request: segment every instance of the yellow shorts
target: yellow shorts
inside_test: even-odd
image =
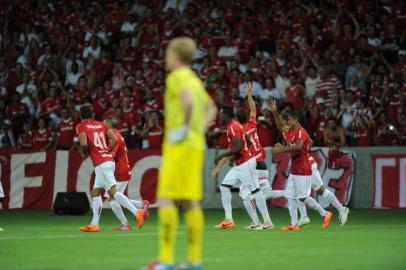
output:
[[[179,144],[174,145],[164,144],[162,158],[162,163],[159,171],[159,175],[157,197],[160,198],[170,198],[176,200],[193,200],[200,201],[202,198],[202,185],[204,158],[204,149],[198,149]]]

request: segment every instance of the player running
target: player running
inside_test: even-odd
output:
[[[242,124],[244,133],[247,137],[247,140],[252,156],[256,157],[257,164],[256,169],[260,187],[265,197],[267,192],[271,190],[271,187],[269,181],[269,174],[267,166],[265,162],[266,152],[260,143],[257,131],[256,112],[256,106],[252,94],[251,82],[246,82],[246,91],[248,103],[250,111],[249,118],[245,111],[239,111],[236,115],[237,120]],[[257,214],[256,207],[249,189],[244,185],[240,185],[240,195],[243,201],[243,203],[252,221],[250,225],[245,228],[250,229],[261,230],[264,229],[272,229],[272,226],[261,224]]]
[[[281,229],[283,230],[299,230],[297,212],[298,208],[297,203],[297,199],[305,203],[312,208],[319,211],[323,218],[323,228],[327,228],[331,220],[332,214],[329,212],[324,210],[310,195],[310,186],[308,183],[312,174],[311,166],[308,155],[310,140],[306,130],[300,125],[299,120],[302,115],[298,112],[286,113],[283,116],[284,121],[286,121],[288,126],[292,128],[293,134],[290,144],[292,146],[284,146],[278,143],[272,150],[273,153],[282,153],[286,152],[291,154],[292,163],[291,172],[288,179],[288,185],[286,193],[288,200],[289,211],[291,218],[291,224]]]
[[[235,165],[231,168],[223,180],[220,188],[223,206],[225,213],[225,219],[219,224],[214,227],[220,229],[231,229],[235,227],[235,224],[232,215],[232,205],[231,203],[232,197],[230,188],[238,183],[244,185],[243,189],[248,189],[248,194],[253,197],[256,204],[264,220],[263,228],[273,228],[273,225],[269,215],[265,199],[261,190],[256,169],[257,165],[256,159],[249,150],[246,137],[244,133],[243,127],[235,118],[234,113],[232,108],[226,108],[222,110],[221,117],[221,121],[223,125],[227,125],[227,137],[229,144],[228,148],[229,150],[219,155],[215,158],[215,162],[216,166],[211,174],[213,178],[220,170],[223,165],[233,157]]]
[[[89,155],[95,167],[95,182],[91,193],[93,200],[92,199],[93,218],[90,224],[79,228],[85,232],[98,232],[100,229],[98,225],[103,203],[100,194],[102,189],[106,190],[111,198],[114,198],[120,205],[125,207],[133,214],[137,222],[138,228],[142,228],[144,221],[144,210],[136,208],[129,200],[126,196],[117,190],[117,184],[114,176],[115,166],[114,159],[111,153],[115,146],[118,142],[117,138],[112,129],[108,128],[104,123],[93,120],[93,106],[87,103],[80,106],[80,116],[82,121],[76,127],[76,131],[79,138],[80,146],[80,152],[83,157],[87,157]],[[106,135],[111,142],[107,147],[106,140]]]
[[[142,269],[151,270],[174,270],[174,258],[175,238],[179,220],[178,211],[175,201],[180,201],[186,211],[185,215],[188,244],[188,251],[186,264],[177,269],[200,270],[202,261],[202,238],[204,223],[203,212],[200,205],[202,197],[202,180],[204,160],[204,150],[206,145],[205,132],[216,116],[216,108],[210,97],[206,91],[202,82],[189,66],[192,62],[194,53],[196,49],[196,42],[189,38],[183,37],[171,40],[167,48],[165,57],[166,69],[170,72],[166,79],[165,100],[165,133],[162,156],[162,163],[160,168],[157,194],[159,207],[158,211],[159,227],[159,260]]]
[[[312,157],[310,153],[308,152],[307,156],[312,168],[312,175],[308,184],[317,194],[325,199],[336,208],[339,214],[339,218],[341,225],[345,224],[348,218],[349,208],[343,207],[334,194],[325,188],[318,169],[316,160]],[[276,101],[271,101],[271,108],[274,114],[278,127],[281,131],[285,141],[288,143],[291,139],[293,135],[292,129],[288,127],[286,122],[283,121],[278,113],[277,108]],[[303,226],[311,222],[307,215],[306,208],[301,202],[298,202],[299,211],[301,215],[299,222],[299,226]],[[323,218],[325,211],[317,202],[317,205],[311,202],[312,208],[319,212]],[[286,194],[276,193],[272,193],[271,198],[276,198],[284,196]],[[312,142],[310,139],[309,152]]]
[[[110,118],[103,121],[108,128],[112,129],[118,140],[118,142],[113,149],[111,153],[115,161],[115,173],[114,173],[117,183],[117,190],[124,194],[125,190],[128,185],[128,183],[131,179],[131,167],[130,167],[127,155],[127,149],[125,141],[121,134],[120,134],[116,128],[117,122],[115,119]],[[113,229],[114,230],[128,231],[133,229],[131,225],[126,218],[120,205],[116,200],[110,198],[107,191],[106,191],[104,196],[108,198],[108,202],[113,212],[120,221],[121,225]],[[142,208],[145,213],[145,218],[149,217],[149,211],[148,209],[150,204],[148,200],[140,201],[129,199],[132,204],[138,209]]]

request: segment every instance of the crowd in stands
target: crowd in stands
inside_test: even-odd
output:
[[[207,89],[219,108],[233,107],[235,111],[248,109],[245,94],[246,81],[251,81],[258,110],[258,134],[264,147],[272,147],[280,138],[269,105],[270,99],[277,99],[281,111],[298,110],[303,111],[303,123],[318,146],[340,147],[345,145],[362,146],[406,145],[406,1],[386,0],[298,0],[294,1],[250,0],[195,1],[189,0],[103,0],[93,1],[69,0],[2,0],[0,4],[0,148],[31,149],[40,150],[73,148],[79,105],[90,101],[94,107],[96,119],[115,117],[118,121],[118,129],[126,138],[129,149],[160,149],[163,135],[163,95],[166,75],[163,60],[165,46],[171,38],[178,36],[191,36],[199,43],[193,68],[204,81]],[[217,122],[208,132],[208,147],[226,148],[227,144],[225,127]]]

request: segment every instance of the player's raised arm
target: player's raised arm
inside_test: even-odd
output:
[[[250,111],[250,116],[256,118],[256,114],[257,115],[255,102],[252,96],[252,87],[250,82],[247,82],[246,85],[245,89],[247,96],[248,103]]]
[[[272,112],[275,118],[276,123],[279,130],[281,131],[288,132],[289,130],[289,128],[284,122],[281,118],[281,116],[279,115],[277,106],[276,101],[275,99],[271,99],[269,103],[270,103],[271,109]]]
[[[107,134],[107,136],[109,140],[109,151],[113,151],[113,150],[118,143],[118,140],[116,135],[115,135],[113,130],[112,129],[108,129]]]
[[[83,157],[87,157],[88,155],[88,151],[87,138],[85,133],[84,132],[80,132],[78,136],[79,136],[79,140],[80,146],[79,150],[81,154]]]
[[[231,156],[227,156],[229,157],[224,157],[218,161],[217,165],[216,166],[211,173],[212,178],[213,177],[217,176],[216,175],[221,169],[225,163],[231,159]]]
[[[279,153],[294,152],[299,151],[303,148],[304,144],[304,141],[300,140],[301,141],[297,141],[294,145],[290,146],[285,146],[279,145],[275,146],[272,150],[272,153]]]

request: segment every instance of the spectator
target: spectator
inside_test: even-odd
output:
[[[286,94],[285,90],[289,87],[291,86],[289,79],[287,70],[285,66],[283,66],[280,68],[280,72],[278,72],[275,78],[275,85],[281,97],[281,99],[285,100],[286,98]]]
[[[237,47],[232,45],[232,42],[230,37],[227,37],[225,40],[225,45],[219,48],[218,53],[217,52],[218,57],[224,58],[226,60],[230,60],[238,53],[238,49]]]
[[[17,149],[22,150],[31,150],[33,147],[33,134],[31,130],[31,126],[29,122],[24,122],[23,126],[23,130],[20,134],[17,141]]]
[[[268,77],[265,81],[265,88],[262,89],[259,94],[259,98],[264,102],[268,100],[270,99],[268,98],[273,98],[278,100],[282,97],[281,96],[279,92],[275,87],[273,80],[269,78]]]
[[[254,79],[251,72],[248,72],[244,74],[244,78],[242,83],[239,86],[239,93],[240,97],[244,97],[246,96],[245,91],[245,87],[247,82],[250,82],[252,87],[252,95],[255,97],[259,97],[259,96],[262,91],[262,86],[259,82]]]
[[[367,88],[366,83],[366,79],[369,73],[368,69],[370,68],[362,62],[361,56],[362,55],[359,54],[355,55],[353,59],[353,63],[347,68],[346,77],[346,81],[345,85],[348,90],[352,85],[351,82],[354,76],[358,76],[358,87],[364,90]]]
[[[163,134],[163,130],[159,122],[158,115],[159,114],[155,111],[147,111],[146,114],[146,121],[144,125],[143,129],[141,133],[141,137],[143,138],[142,147],[144,149],[160,149],[162,144]]]
[[[339,92],[340,89],[342,89],[342,85],[339,79],[333,74],[329,71],[327,67],[323,66],[318,68],[319,75],[320,79],[317,83],[316,88],[316,96],[323,97],[327,106],[331,105],[332,98],[334,94]]]
[[[43,117],[38,120],[38,129],[34,130],[33,135],[33,150],[40,151],[45,151],[49,149],[51,149],[54,144],[54,140],[52,132],[48,129],[46,121]]]
[[[71,89],[75,89],[78,87],[78,83],[80,78],[82,75],[83,74],[79,72],[79,66],[77,62],[73,62],[71,65],[71,67],[70,71],[67,71],[66,76],[65,84],[67,88]]]
[[[290,75],[289,80],[289,84],[292,86],[290,86],[285,89],[285,93],[287,98],[287,101],[291,103],[294,109],[297,110],[302,111],[307,101],[306,95],[304,87],[299,84],[295,75]]]
[[[56,145],[57,149],[64,150],[69,150],[74,148],[73,144],[73,140],[75,136],[76,132],[76,127],[77,121],[73,118],[69,109],[65,107],[64,107],[60,109],[61,119],[61,120],[57,127],[57,137],[55,145]]]
[[[83,50],[83,58],[89,58],[98,59],[100,55],[101,49],[98,39],[96,36],[94,36],[90,38],[90,45]]]

